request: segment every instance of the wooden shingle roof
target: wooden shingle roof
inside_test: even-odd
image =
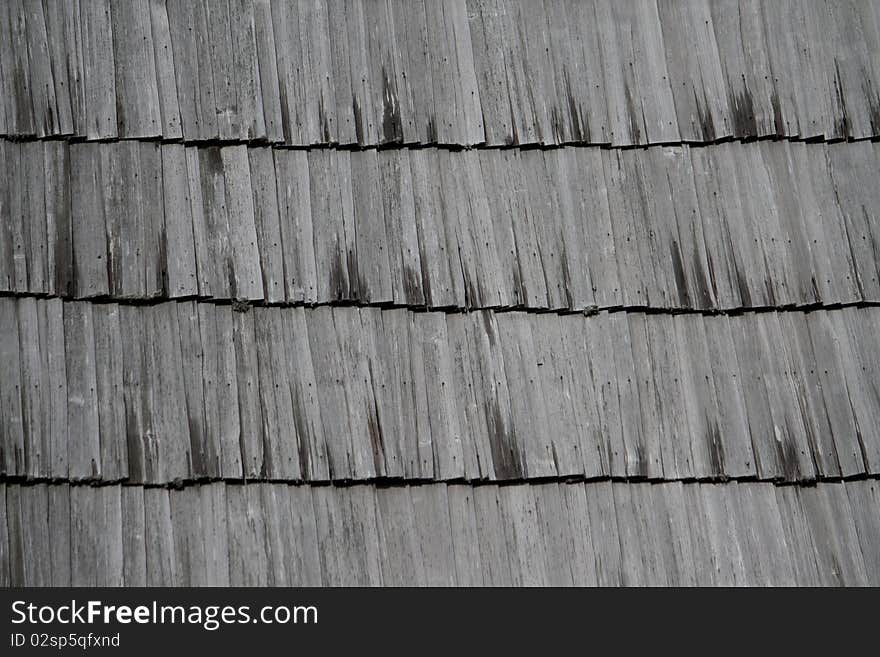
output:
[[[880,3],[855,1],[371,0],[31,1],[0,2],[0,363],[0,585],[559,585],[880,584],[880,145]]]

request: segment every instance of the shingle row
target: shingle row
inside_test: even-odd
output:
[[[240,308],[187,301],[144,306],[4,298],[0,300],[0,438],[1,473],[19,478],[160,483],[209,478],[298,481],[397,479],[442,481],[605,476],[659,479],[751,477],[797,481],[880,473],[879,307],[706,316],[603,312],[593,316],[481,311],[467,314],[349,307]]]
[[[880,145],[866,142],[827,145],[780,142],[618,150],[574,147],[546,150],[447,151],[442,149],[334,150],[297,151],[239,145],[202,147],[130,141],[117,143],[0,142],[0,164],[10,181],[0,199],[0,290],[84,298],[188,297],[263,300],[273,303],[320,303],[336,301],[456,308],[518,307],[581,310],[590,306],[721,309],[880,301],[880,188],[874,182],[880,172]]]
[[[345,488],[258,484],[236,485],[217,483],[172,490],[134,486],[0,485],[0,585],[5,586],[401,586],[530,586],[857,585],[880,585],[880,487],[875,479],[804,487],[751,482],[715,484],[589,482],[475,486],[439,484],[382,488],[359,486]]]
[[[597,0],[445,0],[441,2],[397,0],[156,0],[9,0],[0,6],[0,135],[72,135],[89,139],[146,138],[197,140],[261,140],[292,145],[417,143],[426,144],[513,144],[608,143],[625,145],[778,135],[806,138],[867,137],[880,132],[880,5],[875,1],[779,0],[775,1]]]

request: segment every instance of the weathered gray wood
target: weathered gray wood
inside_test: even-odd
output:
[[[791,365],[798,403],[804,423],[812,457],[816,468],[817,475],[835,477],[840,475],[840,465],[838,461],[837,452],[817,368],[817,361],[810,336],[806,317],[796,313],[779,313],[782,334],[789,337],[782,346]]]
[[[351,153],[351,169],[352,197],[354,201],[355,252],[357,273],[354,298],[362,302],[380,303],[393,301],[392,287],[401,286],[401,280],[391,280],[390,252],[400,242],[400,236],[395,234],[387,235],[383,214],[377,151],[373,150]]]
[[[93,488],[86,486],[72,486],[70,492],[71,534],[71,582],[73,586],[123,586],[123,551],[120,485]]]
[[[230,255],[229,263],[233,298],[241,299],[264,299],[264,292],[257,241],[250,173],[247,151],[245,146],[232,146],[219,149],[222,161],[225,196],[224,206],[226,217]]]
[[[147,586],[147,568],[146,525],[144,490],[139,486],[121,486],[121,507],[123,550],[124,557],[123,568],[123,580],[125,586]]]
[[[85,97],[84,112],[84,129],[79,130],[90,139],[112,138],[118,135],[117,94],[114,71],[113,35],[109,0],[92,3],[80,3],[81,39]]]
[[[590,332],[579,316],[572,315],[560,317],[559,333],[561,348],[554,348],[551,343],[547,343],[547,348],[551,351],[563,378],[563,385],[567,385],[567,396],[573,415],[573,428],[574,434],[570,439],[573,449],[577,452],[579,462],[583,475],[588,478],[596,477],[609,472],[609,464],[606,435],[602,433],[601,423],[605,417],[604,410],[600,405],[600,396],[596,388],[592,363],[588,356],[588,351],[585,347],[585,338],[589,339]],[[562,353],[569,353],[569,357],[563,357]]]
[[[300,466],[303,478],[312,481],[325,481],[329,479],[328,460],[326,440],[321,414],[321,406],[309,338],[309,332],[306,322],[306,312],[302,309],[293,309],[284,315],[283,335],[291,397],[293,405],[293,416],[298,441]]]
[[[614,367],[613,371],[616,379],[620,408],[620,414],[623,436],[625,470],[628,477],[646,477],[652,471],[662,470],[658,443],[654,445],[655,449],[650,449],[648,433],[651,427],[643,423],[642,416],[638,377],[634,360],[632,341],[626,315],[621,312],[608,315],[607,329],[611,335],[611,345]],[[646,411],[650,400],[646,400]]]
[[[589,524],[595,558],[596,576],[600,586],[620,586],[623,582],[621,544],[618,539],[619,531],[612,493],[612,485],[609,481],[584,486],[589,517]]]
[[[161,121],[161,135],[167,139],[180,138],[182,133],[181,110],[178,95],[175,52],[172,45],[170,22],[165,0],[151,0],[149,10],[155,61],[156,83]],[[182,84],[188,84],[189,80],[181,79]]]
[[[679,356],[674,324],[671,317],[664,315],[645,315],[650,352],[656,389],[660,426],[659,433],[664,477],[672,479],[692,476],[696,473],[692,457],[690,440],[683,438],[690,435],[689,419],[683,403],[685,382],[682,373],[682,361]]]
[[[13,579],[11,573],[16,563],[14,559],[15,554],[12,550],[12,546],[10,542],[10,526],[8,520],[6,483],[0,483],[0,585],[7,587],[12,586]]]
[[[229,3],[229,30],[231,41],[234,106],[237,115],[233,128],[239,138],[263,140],[267,138],[267,129],[263,107],[263,96],[254,7],[253,0],[235,0]]]
[[[575,150],[571,148],[563,148],[543,152],[548,174],[548,182],[550,189],[550,198],[555,200],[553,212],[559,231],[559,244],[564,284],[566,292],[566,307],[571,310],[580,311],[595,304],[594,282],[592,278],[591,268],[598,257],[587,238],[586,231],[586,224],[578,192],[574,185],[573,177],[578,175]],[[493,251],[499,252],[496,244]]]
[[[15,264],[13,258],[15,243],[12,221],[5,221],[0,224],[0,288],[4,291],[11,291],[15,289]],[[6,170],[13,164],[13,170],[17,170],[17,159],[18,145],[4,140],[0,145],[0,162]],[[17,202],[12,197],[12,186],[6,185],[0,192],[0,205],[5,215],[11,215],[11,208]]]
[[[313,302],[326,297],[319,297],[319,285],[316,269],[315,243],[313,233],[312,213],[309,175],[311,170],[309,154],[303,151],[274,150],[274,156],[280,230],[283,254],[285,290],[287,300],[293,302],[302,301]]]
[[[241,459],[244,477],[249,478],[259,478],[264,472],[265,463],[263,423],[263,411],[260,403],[259,376],[256,345],[254,313],[246,308],[242,311],[233,310],[231,317],[235,349],[235,364],[240,422]]]
[[[415,150],[410,152],[410,160],[413,183],[414,213],[418,234],[421,265],[421,272],[426,304],[430,307],[441,307],[453,305],[463,296],[457,293],[463,286],[461,279],[460,267],[456,270],[448,253],[442,217],[442,207],[438,202],[440,195],[440,180],[436,152],[427,150]]]
[[[376,521],[376,503],[374,494],[365,490],[356,491],[350,488],[343,488],[338,490],[343,499],[344,521],[343,526],[354,539],[350,541],[343,557],[345,568],[356,568],[357,575],[355,581],[374,586],[381,586],[382,582],[378,551],[379,544]]]
[[[778,505],[780,509],[785,540],[788,547],[795,580],[800,586],[817,586],[821,583],[819,576],[812,537],[801,502],[798,488],[790,486],[774,487]]]
[[[416,218],[412,175],[410,161],[410,151],[405,149],[390,149],[378,151],[380,186],[386,236],[391,236],[395,242],[389,249],[388,255],[390,271],[392,299],[395,304],[421,305],[425,303],[422,274],[422,267]]]
[[[252,7],[259,86],[261,94],[263,121],[266,131],[266,139],[272,143],[283,141],[283,123],[276,53],[276,41],[272,21],[270,0],[253,0]]]
[[[140,167],[137,142],[131,141],[92,148],[93,156],[99,159],[102,190],[103,216],[106,223],[107,255],[107,275],[110,292],[115,297],[130,297],[141,298],[146,296],[147,289],[145,261],[148,257],[146,234],[147,230],[142,213],[141,191],[145,188]]]
[[[481,546],[478,536],[478,523],[475,509],[474,496],[474,490],[471,486],[457,485],[449,485],[447,489],[451,535],[455,568],[456,584],[460,586],[479,586],[483,584],[485,571],[481,561]]]
[[[583,456],[578,451],[581,447],[579,436],[587,431],[577,424],[577,403],[573,399],[577,385],[572,382],[568,359],[556,351],[563,346],[561,318],[553,315],[535,315],[530,318],[531,332],[534,342],[538,378],[535,382],[544,402],[547,422],[543,430],[549,437],[558,474],[564,476],[584,475]],[[568,352],[572,346],[566,345]]]
[[[248,150],[252,191],[257,249],[260,259],[264,297],[269,302],[281,302],[285,300],[284,253],[281,229],[279,221],[278,195],[276,189],[275,167],[272,150],[261,148]]]
[[[419,537],[416,532],[416,521],[409,487],[393,487],[376,490],[379,551],[382,570],[382,580],[386,586],[425,585],[424,561],[422,555]],[[418,523],[424,522],[424,517],[420,517]]]
[[[485,418],[487,444],[481,447],[481,470],[484,476],[499,480],[520,478],[524,472],[523,456],[514,433],[510,394],[504,369],[503,354],[498,338],[497,316],[482,310],[477,316],[478,321],[471,321],[468,350],[471,354],[474,383]]]
[[[673,563],[670,563],[670,584],[681,586],[697,586],[695,549],[691,539],[691,528],[692,520],[688,511],[685,493],[685,486],[680,482],[667,482],[652,487],[652,492],[655,496],[655,509],[660,509],[654,519],[663,531],[662,537],[671,552]]]
[[[855,419],[860,450],[868,472],[875,472],[880,461],[880,399],[877,395],[876,380],[872,374],[868,374],[868,363],[876,363],[876,358],[871,356],[873,349],[863,350],[856,343],[856,330],[846,311],[830,313],[834,333],[840,346],[841,370],[845,377],[847,395]]]
[[[527,163],[538,156],[533,152],[530,157],[519,151],[505,151],[504,164],[508,171],[505,191],[510,201],[508,211],[515,240],[522,290],[520,302],[530,307],[547,309],[550,296],[549,286],[556,281],[548,282],[545,276],[536,231],[539,227],[539,218],[535,217],[531,207],[528,177],[532,174]]]
[[[503,57],[504,48],[501,44],[501,33],[497,26],[500,18],[494,7],[495,3],[481,0],[468,0],[467,5],[469,17],[472,51],[476,76],[485,123],[484,127],[486,143],[492,145],[515,143],[517,132],[511,122],[513,118],[513,109],[511,105]],[[433,102],[425,106],[433,111]],[[423,26],[425,21],[423,13],[421,20]],[[423,38],[427,40],[428,36],[425,32]]]
[[[867,584],[865,566],[851,510],[843,483],[831,483],[814,488],[800,487],[798,492],[813,539],[819,576],[822,583],[826,585],[843,586],[863,586]]]
[[[204,66],[213,73],[213,97],[214,105],[209,110],[212,114],[216,113],[217,137],[222,140],[239,138],[242,134],[241,117],[239,111],[245,109],[238,104],[240,100],[237,96],[235,50],[232,33],[230,8],[228,3],[194,9],[195,14],[205,14],[206,37],[203,50],[199,49],[199,67]]]
[[[288,521],[289,515],[289,501],[288,486],[284,484],[259,485],[259,492],[262,507],[265,513],[265,521],[266,551],[268,562],[267,579],[269,586],[289,586],[292,579],[296,578],[296,573],[290,570],[291,555],[295,542],[291,533],[292,529]]]
[[[327,451],[329,475],[331,479],[348,479],[353,473],[350,457],[352,433],[349,427],[349,416],[341,374],[341,362],[340,345],[334,323],[334,317],[330,308],[318,307],[308,314],[308,343],[311,350],[317,395],[320,405],[320,416],[323,423],[323,435]]]
[[[773,112],[770,102],[770,69],[764,47],[765,36],[758,4],[751,1],[723,0],[718,2],[709,3],[715,37],[718,48],[731,115],[733,136],[740,138],[763,136],[773,133]]]
[[[186,150],[182,145],[166,144],[161,149],[163,191],[165,226],[166,232],[167,292],[170,297],[186,297],[197,296],[199,292],[196,245],[194,239],[193,216],[193,205],[191,201],[187,175]]]
[[[124,395],[124,369],[123,343],[119,310],[117,304],[97,304],[92,309],[92,319],[94,327],[96,384],[100,441],[101,478],[105,481],[118,481],[126,478],[129,474]]]
[[[880,488],[875,480],[845,482],[845,487],[863,556],[868,584],[874,586],[880,579],[880,553],[876,548],[880,539]]]
[[[16,249],[15,255],[23,254],[26,274],[24,285],[18,285],[16,290],[40,293],[48,292],[49,272],[49,255],[47,249],[47,229],[44,184],[42,178],[44,167],[43,150],[38,142],[24,145],[21,152],[21,168],[22,182],[12,194],[13,199],[12,210],[14,214],[20,201],[21,241],[22,252]]]
[[[301,8],[291,3],[271,3],[272,12],[273,30],[275,38],[281,109],[285,143],[293,145],[302,145],[310,143],[306,133],[306,109],[302,96],[305,90],[306,79],[302,70],[308,63],[308,56],[303,60],[300,44],[298,12]]]
[[[593,536],[584,485],[579,483],[573,484],[558,484],[558,492],[554,492],[557,486],[552,484],[541,487],[541,493],[536,498],[539,504],[539,519],[546,524],[545,537],[545,546],[548,559],[548,585],[553,583],[551,563],[557,568],[562,568],[561,575],[564,580],[568,581],[568,575],[564,570],[567,566],[571,574],[571,583],[576,586],[594,586],[598,584]],[[553,517],[565,517],[569,520],[557,529],[563,542],[560,547],[566,556],[560,564],[551,558],[553,551],[548,537],[551,533],[550,526],[554,524]],[[541,503],[545,504],[553,498],[553,505],[540,508]],[[556,508],[559,516],[547,512]],[[558,502],[554,499],[558,494],[562,497]],[[565,544],[570,540],[570,546]]]
[[[404,143],[417,142],[425,144],[435,141],[433,129],[433,84],[428,44],[425,3],[392,0],[390,4],[393,27],[398,47],[396,53],[395,64],[399,72],[398,81],[398,101],[401,108],[401,119]]]
[[[481,149],[478,153],[482,177],[489,207],[492,224],[493,240],[496,250],[496,260],[497,264],[496,277],[499,288],[500,305],[504,307],[514,306],[526,302],[522,293],[522,279],[517,254],[517,247],[509,205],[510,201],[509,188],[509,166],[504,165],[498,151]]]
[[[337,333],[338,353],[333,355],[334,365],[339,376],[347,410],[349,433],[347,437],[349,448],[349,461],[353,478],[371,478],[382,475],[384,468],[383,439],[380,425],[376,416],[376,406],[368,367],[365,341],[360,338],[361,330],[360,312],[350,313],[338,308],[332,308],[333,324]]]
[[[723,453],[723,465],[724,473],[732,477],[741,477],[756,474],[757,470],[750,436],[743,391],[742,375],[736,357],[735,345],[729,318],[723,315],[704,317],[710,362],[712,383],[716,394],[721,445]]]
[[[375,416],[381,439],[382,465],[385,477],[405,477],[407,469],[409,443],[415,443],[416,439],[413,422],[412,388],[410,379],[409,356],[406,323],[409,314],[405,311],[392,310],[379,313],[362,313],[361,317],[368,346],[368,363],[376,407]]]
[[[425,486],[414,486],[410,488],[417,535],[420,545],[421,556],[424,564],[424,581],[427,586],[452,586],[457,583],[454,541],[448,501],[448,488],[444,483]]]
[[[161,136],[162,127],[160,103],[150,8],[146,3],[123,1],[109,4],[113,43],[113,67],[115,71],[116,107],[118,133],[127,137],[141,138]]]
[[[42,178],[44,183],[46,204],[45,206],[48,271],[47,289],[57,294],[71,294],[73,290],[72,226],[70,220],[69,145],[59,142],[44,142],[44,166]],[[2,266],[0,266],[0,283],[3,282]],[[0,231],[0,239],[4,232]]]
[[[281,314],[273,309],[255,308],[254,310],[261,404],[264,412],[263,420],[269,455],[264,454],[268,478],[290,481],[301,479],[303,475],[300,460],[300,442],[294,418],[294,409],[291,383],[289,379],[289,358],[284,338],[285,330]]]
[[[24,3],[24,18],[27,30],[29,74],[33,80],[31,87],[33,105],[36,113],[37,135],[42,136],[53,135],[61,131],[58,122],[61,113],[56,92],[54,74],[51,64],[50,46],[45,12],[41,3]]]
[[[22,503],[22,491],[20,486],[4,486],[5,497],[4,502],[4,524],[5,540],[4,551],[7,558],[6,567],[7,580],[11,586],[26,586],[26,563],[27,557],[24,552],[24,535],[25,529],[22,525],[21,509]]]
[[[318,548],[318,544],[315,506],[313,502],[313,492],[310,486],[292,486],[288,488],[289,497],[288,514],[289,519],[287,525],[294,539],[290,553],[291,557],[291,582],[303,586],[319,586],[327,580],[322,580],[321,563]]]
[[[177,78],[177,88],[183,134],[189,139],[205,140],[219,137],[219,132],[214,77],[212,71],[213,57],[210,49],[211,41],[205,7],[177,0],[172,0],[166,5],[174,56],[174,66]]]
[[[149,399],[148,408],[151,415],[153,432],[146,444],[145,462],[146,470],[146,481],[171,482],[188,477],[191,471],[189,452],[190,448],[183,374],[181,369],[182,357],[180,338],[175,304],[171,302],[152,307],[152,312],[147,313],[149,349],[148,372]]]
[[[102,472],[99,417],[97,391],[95,339],[91,305],[86,303],[67,303],[64,309],[65,347],[68,401],[69,459],[69,477],[73,480],[99,478]]]
[[[783,351],[773,346],[783,343],[785,339],[782,334],[777,313],[756,316],[762,351],[760,363],[771,363],[764,376],[773,422],[777,458],[784,477],[790,480],[811,479],[814,475],[813,459],[810,454],[803,418],[798,407],[789,366],[785,361]]]
[[[497,325],[498,336],[510,395],[510,406],[513,423],[512,429],[526,473],[531,477],[553,476],[557,474],[557,468],[553,455],[550,437],[543,432],[547,424],[547,412],[544,398],[535,394],[538,377],[534,343],[527,318],[520,313],[501,317]]]
[[[97,152],[88,145],[83,144],[71,147],[70,155],[71,189],[71,217],[75,289],[78,297],[90,297],[108,294],[106,222],[101,201],[103,194],[103,182],[101,178]]]
[[[71,537],[70,528],[71,524],[70,507],[70,487],[65,485],[53,485],[48,487],[48,516],[49,538],[50,562],[49,566],[51,575],[50,581],[52,586],[69,586],[71,582]],[[5,522],[5,518],[0,517],[0,521]],[[4,569],[0,568],[0,578]]]
[[[525,168],[526,189],[535,231],[543,276],[547,283],[548,307],[552,309],[569,308],[570,304],[567,286],[566,257],[557,199],[548,193],[551,187],[544,156],[540,151],[523,153],[522,162]]]
[[[584,323],[584,334],[581,343],[586,354],[596,398],[596,405],[599,410],[599,452],[603,470],[602,474],[616,476],[626,476],[626,463],[624,441],[621,418],[620,397],[618,391],[618,383],[616,375],[611,333],[608,329],[610,324],[607,314],[602,313],[590,321]],[[587,346],[592,344],[601,345],[595,351]]]
[[[140,192],[141,216],[144,228],[144,278],[147,295],[153,297],[167,295],[167,243],[168,239],[165,227],[165,219],[163,198],[161,153],[158,144],[146,142],[139,142],[137,152],[142,188]]]
[[[3,7],[0,22],[3,32],[3,73],[7,90],[4,96],[8,97],[7,110],[10,121],[12,134],[27,135],[34,135],[38,128],[37,121],[43,110],[35,110],[32,99],[31,89],[32,83],[28,63],[28,48],[24,4],[22,0],[16,0]]]
[[[716,427],[712,424],[715,402],[711,390],[707,385],[708,381],[701,376],[701,355],[708,357],[703,326],[689,320],[699,316],[684,317],[679,315],[672,318],[678,356],[680,361],[681,381],[683,396],[682,412],[687,414],[689,431],[686,437],[690,444],[690,455],[693,468],[695,472],[713,473],[717,475],[723,474],[723,463],[718,459],[721,455],[721,447]],[[703,361],[707,373],[709,366],[707,362]]]
[[[662,484],[638,483],[633,486],[642,512],[640,520],[640,530],[649,551],[645,558],[650,583],[654,586],[673,586],[680,585],[673,545],[671,530],[668,524],[668,516],[661,493]]]
[[[123,351],[123,399],[126,422],[126,438],[128,465],[128,478],[130,482],[141,483],[148,480],[147,464],[150,459],[148,436],[152,434],[154,420],[149,410],[149,393],[148,372],[151,365],[149,345],[147,343],[148,330],[141,309],[135,306],[121,305],[119,311]]]
[[[196,242],[198,270],[205,272],[204,281],[200,281],[200,294],[229,299],[233,294],[236,275],[227,212],[227,195],[223,149],[216,147],[192,149],[195,162],[189,163],[188,170],[194,173],[200,190],[197,194],[191,189],[195,186],[190,182],[193,206],[194,233]]]
[[[662,451],[663,439],[661,431],[659,399],[655,374],[659,369],[654,364],[649,341],[647,323],[647,316],[642,314],[628,313],[626,317],[627,328],[625,332],[629,334],[629,346],[631,350],[633,369],[633,382],[637,391],[640,422],[642,433],[644,472],[651,479],[661,478],[664,472]]]
[[[773,418],[778,460],[784,477],[791,480],[813,479],[815,470],[809,448],[804,421],[797,402],[790,366],[785,360],[784,350],[774,347],[787,341],[782,334],[777,313],[755,316],[759,327],[763,351],[761,363],[769,363],[764,379],[767,388],[771,411]]]
[[[610,211],[614,248],[619,268],[621,299],[624,305],[632,307],[642,307],[648,305],[645,274],[650,272],[650,262],[642,263],[640,259],[634,216],[629,202],[630,190],[635,183],[628,179],[621,150],[603,151],[601,155],[608,194],[608,206]]]
[[[634,32],[632,44],[635,62],[636,88],[641,92],[646,135],[646,142],[651,143],[667,143],[681,140],[675,115],[675,106],[664,52],[669,46],[664,41],[658,7],[654,2],[634,4]]]
[[[217,466],[223,477],[237,478],[242,476],[242,454],[240,442],[241,417],[239,407],[239,384],[237,372],[232,312],[226,307],[199,305],[199,327],[204,359],[203,381],[205,393],[205,423],[207,435],[215,441]]]
[[[465,142],[463,109],[460,82],[460,75],[456,53],[454,19],[451,15],[447,15],[448,9],[445,4],[425,3],[425,18],[430,69],[430,77],[433,84],[434,107],[432,112],[434,137],[433,142],[440,144],[456,144]]]
[[[677,276],[684,278],[684,294],[679,297],[684,304],[692,302],[706,308],[713,301],[723,308],[747,307],[752,305],[752,297],[755,284],[754,247],[741,236],[744,230],[741,205],[730,168],[731,156],[728,150],[719,153],[714,149],[689,149],[698,204],[699,216],[687,212],[685,208],[675,208],[681,226],[680,241],[674,247],[674,265]],[[708,265],[711,257],[711,271]]]
[[[435,470],[435,449],[433,444],[435,440],[443,440],[443,436],[434,436],[433,431],[436,421],[432,422],[429,410],[427,372],[422,341],[423,335],[419,323],[413,315],[406,318],[407,329],[408,355],[410,365],[415,423],[416,430],[410,443],[410,448],[407,461],[412,469],[412,477],[417,478],[433,478]]]
[[[49,518],[49,499],[47,484],[38,484],[33,486],[21,487],[19,492],[18,508],[22,554],[24,558],[24,582],[25,586],[43,587],[51,585],[51,548]]]
[[[259,487],[241,485],[233,486],[226,486],[227,522],[229,537],[229,584],[233,586],[268,586],[269,570],[269,558],[266,527],[266,515],[259,493]]]
[[[229,551],[228,547],[229,535],[227,519],[226,484],[220,483],[211,483],[200,486],[200,494],[202,521],[202,528],[205,538],[205,551],[207,575],[208,581],[218,586],[229,586]]]
[[[414,314],[413,333],[414,343],[419,345],[420,354],[412,353],[414,359],[420,359],[424,366],[425,388],[434,462],[434,476],[440,480],[455,479],[465,476],[462,442],[466,439],[462,434],[455,408],[455,392],[452,388],[453,383],[452,368],[446,322],[441,314]]]
[[[785,249],[791,258],[794,277],[792,283],[795,288],[788,291],[798,303],[819,302],[819,298],[814,279],[818,271],[804,227],[804,221],[799,212],[801,205],[794,187],[794,168],[789,149],[784,146],[777,148],[768,148],[769,142],[762,142],[759,147],[768,170],[770,186],[773,191],[776,205],[779,210],[780,234]]]
[[[481,106],[480,91],[477,81],[474,61],[473,42],[470,31],[470,18],[466,0],[453,0],[445,9],[447,30],[453,34],[454,50],[459,72],[457,77],[461,88],[460,95],[462,108],[463,140],[467,145],[482,144],[485,140],[485,134],[483,114]]]
[[[190,486],[169,495],[172,531],[173,535],[175,584],[182,586],[204,586],[208,584],[205,533],[202,526],[203,519],[199,487]]]
[[[176,568],[174,536],[168,490],[161,488],[143,488],[145,560],[146,564],[146,586],[161,586],[178,581]]]
[[[38,314],[39,307],[35,298],[20,298],[14,303],[12,321],[17,321],[18,325],[12,337],[17,337],[19,343],[16,347],[18,358],[12,357],[9,369],[18,368],[20,372],[10,374],[13,381],[20,380],[20,390],[21,426],[24,440],[22,454],[23,460],[20,471],[15,473],[37,478],[48,473],[48,466],[51,455],[47,422],[47,396],[48,390],[44,390],[42,378],[42,363],[48,352],[41,340],[40,321]]]
[[[518,559],[509,553],[500,505],[501,499],[498,487],[493,485],[472,488],[476,529],[476,535],[481,563],[483,584],[489,586],[512,586],[514,581],[514,571],[518,565]]]
[[[744,585],[746,581],[741,543],[735,527],[733,507],[725,484],[698,484],[702,508],[704,512],[706,534],[715,573],[714,584],[728,586]]]
[[[633,26],[627,8],[632,12],[632,7],[604,0],[596,0],[595,5],[596,22],[603,65],[603,83],[610,124],[610,134],[612,145],[637,144],[646,142],[645,112],[642,107],[641,96],[636,82],[633,55]]]
[[[350,179],[344,175],[343,165],[349,162],[349,153],[334,151],[313,151],[308,158],[311,198],[310,206],[313,218],[330,217],[337,218],[324,230],[317,230],[314,234],[315,240],[314,244],[317,279],[318,299],[335,300],[354,299],[357,288],[357,265],[354,235],[348,235],[345,229],[345,195],[350,199]],[[348,220],[353,220],[353,216],[349,215]]]
[[[535,486],[525,486],[507,486],[498,488],[502,509],[502,516],[506,522],[505,529],[508,539],[508,547],[514,586],[547,586],[546,564],[547,560],[539,522],[534,494]]]
[[[215,357],[211,353],[205,354],[205,349],[215,347],[213,342],[208,345],[203,344],[199,310],[192,301],[175,304],[182,356],[181,367],[183,374],[189,444],[190,474],[197,478],[206,476],[217,477],[221,476],[220,465],[220,455],[221,451],[219,437],[208,433],[205,399],[206,395],[216,395],[216,390],[205,391],[205,380],[206,362]]]
[[[620,546],[622,585],[627,586],[647,586],[650,582],[650,567],[646,562],[652,547],[645,543],[641,526],[642,516],[645,510],[641,506],[639,496],[635,490],[642,485],[633,483],[625,486],[612,485],[611,491],[613,495],[613,512],[616,517],[617,532]]]

